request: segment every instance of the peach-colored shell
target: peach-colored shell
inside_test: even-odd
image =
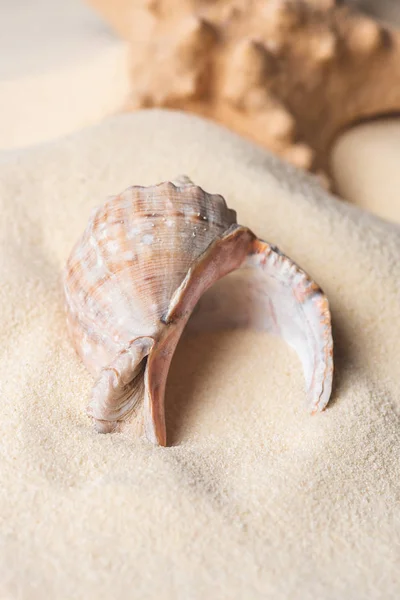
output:
[[[168,308],[172,295],[184,278],[190,266],[215,238],[236,222],[236,213],[228,209],[222,196],[206,194],[199,186],[185,185],[185,194],[170,181],[150,187],[133,186],[109,200],[94,212],[81,239],[75,247],[68,261],[68,276],[65,287],[69,309],[68,323],[77,350],[88,369],[96,376],[133,338],[144,336],[156,336],[162,324],[161,320]]]
[[[357,121],[400,112],[400,33],[393,22],[383,24],[349,7],[350,0],[143,0],[139,2],[90,0],[105,12],[131,43],[131,76],[132,86],[129,106],[134,109],[160,106],[193,112],[222,124],[266,147],[297,166],[328,174],[332,142],[343,131]],[[366,6],[377,14],[389,3],[392,10],[399,5],[398,0],[351,0],[354,8]]]
[[[145,423],[147,438],[156,443],[165,444],[164,389],[170,361],[182,331],[196,303],[205,290],[224,275],[241,266],[256,266],[260,285],[248,284],[261,297],[264,315],[262,326],[282,334],[298,351],[303,362],[311,403],[311,411],[322,409],[329,399],[333,366],[329,308],[321,291],[299,267],[273,247],[261,241],[249,230],[236,224],[236,213],[229,209],[221,196],[207,193],[186,178],[181,178],[176,184],[169,182],[149,187],[133,186],[109,200],[93,213],[81,238],[75,246],[67,263],[64,281],[68,328],[77,352],[96,380],[88,410],[100,432],[110,432],[129,416],[140,400],[145,399]]]

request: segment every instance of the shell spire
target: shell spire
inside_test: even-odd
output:
[[[292,261],[273,246],[261,241],[247,228],[236,224],[236,211],[230,210],[222,196],[207,193],[184,175],[174,181],[148,187],[133,186],[106,202],[93,213],[85,230],[68,259],[64,275],[64,285],[68,328],[76,350],[86,366],[96,379],[88,409],[98,431],[106,433],[118,429],[122,422],[130,418],[136,407],[144,400],[145,433],[152,443],[167,445],[164,410],[164,391],[170,363],[181,334],[196,304],[207,289],[226,274],[241,267],[251,267],[264,291],[262,327],[276,329],[298,352],[304,368],[311,412],[322,410],[329,400],[333,374],[332,341],[328,301],[318,286]],[[219,327],[224,319],[214,314],[209,317]]]

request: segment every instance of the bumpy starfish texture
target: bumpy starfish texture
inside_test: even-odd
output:
[[[398,33],[334,0],[230,0],[214,2],[203,0],[146,0],[135,8],[129,19],[128,35],[132,42],[132,92],[129,108],[160,106],[184,109],[216,120],[261,144],[298,166],[318,172],[327,171],[330,146],[339,131],[358,120],[400,110],[400,50]]]

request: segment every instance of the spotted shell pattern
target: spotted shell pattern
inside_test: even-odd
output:
[[[68,309],[68,326],[77,351],[88,369],[95,375],[134,339],[143,336],[156,336],[163,315],[167,311],[172,295],[184,278],[191,264],[221,234],[236,222],[236,213],[228,208],[222,196],[205,193],[200,187],[188,184],[183,180],[181,186],[168,182],[150,187],[133,186],[109,200],[93,213],[82,237],[76,245],[68,261],[65,287]]]

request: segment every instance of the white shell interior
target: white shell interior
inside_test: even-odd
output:
[[[307,395],[307,409],[312,413],[325,408],[331,394],[333,365],[330,323],[324,322],[324,316],[321,310],[321,302],[325,301],[321,291],[314,291],[307,296],[300,298],[303,288],[311,283],[305,275],[294,263],[278,252],[274,252],[269,255],[265,264],[260,268],[264,255],[250,255],[244,268],[229,275],[215,284],[200,300],[188,324],[187,332],[193,331],[250,327],[270,332],[283,338],[297,353],[301,362],[306,383]]]

